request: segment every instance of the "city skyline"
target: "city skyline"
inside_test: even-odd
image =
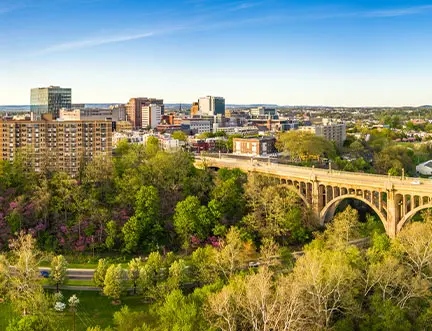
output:
[[[372,1],[337,1],[324,5],[317,1],[294,1],[287,5],[285,1],[220,1],[216,3],[204,0],[167,1],[163,7],[156,3],[144,3],[136,1],[48,0],[33,4],[29,1],[7,1],[0,2],[0,30],[7,32],[0,36],[0,78],[0,105],[29,104],[29,88],[56,85],[72,87],[74,94],[73,103],[126,103],[131,97],[152,96],[163,98],[168,103],[191,103],[204,95],[222,95],[231,104],[325,105],[332,106],[418,106],[432,103],[430,98],[432,61],[428,56],[432,36],[427,31],[431,26],[432,4],[424,1],[391,1],[378,5]]]

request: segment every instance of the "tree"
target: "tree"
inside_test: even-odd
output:
[[[65,284],[64,283],[67,277],[67,264],[68,264],[66,260],[62,255],[58,255],[53,257],[51,262],[50,281],[56,285],[56,290],[58,294],[59,290],[59,285]]]
[[[148,247],[153,248],[152,246],[158,238],[162,230],[162,227],[160,223],[160,203],[159,194],[156,188],[152,186],[144,186],[137,192],[135,204],[135,213],[122,228],[125,244],[124,251],[131,253],[137,250],[140,242],[143,238]]]
[[[130,261],[128,265],[128,278],[131,282],[134,290],[134,294],[138,293],[136,292],[140,275],[140,269],[142,268],[143,264],[142,260],[139,258],[135,258]]]
[[[36,241],[31,235],[21,232],[16,239],[11,241],[9,246],[12,251],[12,256],[15,263],[15,270],[13,274],[11,274],[8,291],[8,295],[15,309],[20,312],[24,316],[38,311],[41,307],[41,303],[44,299],[43,292],[39,279],[39,273],[38,266],[42,259],[42,255],[37,249],[35,245]]]
[[[9,263],[6,258],[7,257],[2,254],[0,254],[0,298],[4,298],[6,296],[8,287],[9,280],[11,276]]]
[[[176,289],[169,293],[159,308],[158,306],[157,313],[160,320],[161,330],[167,330],[165,331],[174,330],[191,331],[200,330],[208,330],[208,328],[203,329],[199,326],[202,322],[200,320],[199,307],[185,297],[180,290]]]
[[[192,235],[197,235],[200,239],[204,239],[209,235],[214,219],[212,214],[206,206],[202,206],[198,198],[194,196],[188,196],[185,200],[178,203],[175,209],[174,220],[174,225],[176,232],[182,240],[183,247],[188,249],[190,241]]]
[[[425,279],[430,279],[432,276],[432,220],[427,219],[422,223],[418,222],[414,222],[407,225],[405,227],[399,234],[396,239],[395,246],[403,255],[405,264],[411,269],[415,276],[421,277]]]
[[[263,188],[256,192],[251,191],[251,185],[247,190],[247,194],[252,195],[258,192],[258,196],[252,198],[249,205],[251,212],[243,218],[242,222],[250,232],[257,234],[260,239],[265,238],[271,238],[284,241],[288,240],[292,242],[303,242],[309,237],[306,229],[303,225],[303,221],[304,217],[299,196],[288,187],[281,185],[271,185]]]
[[[186,134],[182,131],[175,131],[174,133],[173,131],[172,138],[175,139],[179,140],[181,141],[185,141],[183,142],[187,141],[187,137]]]
[[[128,306],[123,306],[119,311],[115,312],[113,317],[114,323],[116,330],[121,331],[140,330],[147,330],[140,328],[146,320],[144,312],[131,312]]]
[[[122,228],[123,238],[124,242],[124,246],[123,251],[131,253],[137,250],[141,234],[141,227],[139,223],[139,220],[134,216],[132,216],[125,224]]]
[[[290,157],[295,159],[310,160],[322,157],[326,157],[333,158],[336,154],[334,146],[331,142],[320,136],[317,136],[308,132],[300,131],[289,131],[279,135],[276,146],[278,150],[289,155]]]
[[[209,284],[214,283],[218,276],[216,267],[215,262],[216,255],[217,253],[216,249],[208,245],[204,247],[199,247],[192,253],[191,260],[191,268],[194,281],[200,284]]]
[[[105,246],[110,250],[113,249],[116,243],[117,235],[117,223],[114,221],[112,220],[107,223],[105,231],[107,235],[105,242]]]
[[[109,264],[108,260],[104,259],[99,259],[98,264],[93,276],[93,280],[96,286],[102,289],[104,288],[105,277],[107,272],[108,267],[109,269]]]
[[[175,261],[173,262],[169,268],[169,273],[167,281],[168,289],[171,290],[179,289],[186,281],[187,279],[187,268],[186,264],[184,260],[180,259],[181,260]]]
[[[235,170],[219,169],[216,181],[216,185],[212,191],[211,196],[214,201],[218,203],[219,211],[224,218],[232,222],[239,221],[244,213],[246,202],[244,198],[244,193],[243,186],[247,180],[246,175],[236,168]]]
[[[312,248],[306,250],[304,255],[298,259],[292,273],[290,280],[298,292],[301,303],[302,311],[306,318],[306,329],[312,328],[323,329],[329,328],[334,318],[337,313],[351,311],[355,309],[356,303],[355,298],[356,286],[359,282],[359,273],[357,269],[353,267],[352,260],[353,258],[352,253],[357,256],[359,252],[351,248],[351,255],[344,251],[321,250],[316,248]]]
[[[221,243],[220,248],[221,248],[218,252],[215,257],[215,265],[220,272],[228,279],[238,270],[246,264],[246,261],[250,259],[250,256],[253,250],[253,245],[249,242],[244,243],[240,236],[240,232],[236,227],[231,227],[227,235],[225,240]]]
[[[158,286],[158,282],[163,280],[162,274],[164,265],[164,262],[159,252],[152,252],[149,256],[146,262],[142,268],[140,268],[140,274],[138,284],[140,291],[144,293],[148,297],[153,299],[158,298],[164,293],[160,293]]]
[[[360,225],[358,211],[350,206],[348,206],[343,212],[339,213],[334,217],[333,221],[328,224],[324,236],[326,239],[326,243],[328,247],[337,248],[341,247],[344,248],[348,245],[351,240],[358,239],[360,238]]]
[[[78,306],[80,302],[80,301],[76,295],[74,294],[68,299],[68,303],[70,308],[73,313],[73,330],[75,331],[76,329],[76,314]]]
[[[103,293],[117,301],[119,300],[123,292],[127,289],[127,284],[126,273],[122,268],[121,264],[116,265],[112,264],[107,270],[105,277],[104,284]]]

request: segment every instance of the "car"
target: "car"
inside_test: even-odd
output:
[[[416,181],[412,181],[411,184],[416,185],[418,185],[423,184],[418,180],[414,180]]]
[[[41,277],[45,278],[49,278],[49,272],[47,271],[41,271],[40,273]]]
[[[260,266],[260,262],[251,261],[253,262],[249,262],[249,267],[256,267]]]

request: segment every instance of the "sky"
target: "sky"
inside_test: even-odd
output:
[[[248,0],[162,0],[158,1],[136,0],[0,0],[0,105],[29,105],[30,88],[54,85],[72,88],[73,103],[126,103],[130,98],[143,96],[163,98],[166,103],[182,102],[190,103],[205,95],[223,96],[229,104],[269,103],[283,105],[380,106],[395,106],[432,104],[432,2],[411,0],[397,1],[382,0],[378,1]]]

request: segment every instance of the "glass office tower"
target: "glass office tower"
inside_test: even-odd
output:
[[[53,114],[53,118],[59,118],[59,110],[62,108],[71,109],[71,93],[72,93],[70,88],[63,88],[56,86],[51,86],[46,88],[37,88],[31,89],[31,111],[33,112],[36,119],[40,119],[42,114],[49,113]]]

